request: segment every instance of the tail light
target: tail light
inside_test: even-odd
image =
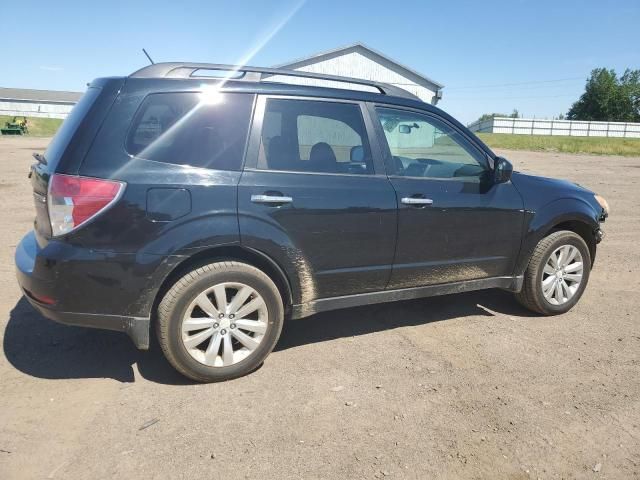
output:
[[[124,188],[125,183],[117,181],[58,174],[53,174],[50,180],[48,198],[48,207],[53,236],[63,235],[77,228],[107,208],[117,200]]]

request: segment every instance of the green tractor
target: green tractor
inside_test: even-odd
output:
[[[6,122],[4,128],[0,129],[2,135],[23,135],[28,134],[28,126],[27,117],[16,117],[14,116],[12,122]],[[18,119],[22,118],[22,120]]]

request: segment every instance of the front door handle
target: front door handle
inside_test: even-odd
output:
[[[288,196],[274,195],[269,195],[264,194],[260,195],[252,195],[250,200],[254,203],[273,204],[282,204],[291,203],[293,200],[293,198]]]
[[[423,198],[409,197],[405,197],[401,199],[401,203],[407,205],[430,205],[434,204],[432,199]]]

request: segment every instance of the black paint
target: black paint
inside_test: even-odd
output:
[[[438,108],[411,99],[361,92],[304,86],[228,81],[224,90],[250,96],[256,112],[243,155],[231,170],[216,170],[147,160],[129,155],[124,148],[129,126],[143,99],[152,92],[198,92],[202,83],[215,84],[215,80],[112,78],[96,80],[92,85],[102,91],[70,137],[57,144],[55,161],[33,165],[31,178],[37,215],[35,226],[16,249],[17,277],[29,300],[47,316],[57,321],[127,331],[143,349],[149,341],[145,334],[157,297],[191,259],[200,262],[224,258],[254,259],[270,267],[289,296],[297,317],[332,308],[415,296],[495,286],[517,285],[536,243],[559,223],[574,222],[582,227],[595,255],[596,234],[603,212],[590,191],[567,182],[515,173],[493,171],[497,156],[466,128]],[[359,175],[262,171],[257,166],[261,123],[260,108],[266,94],[355,103],[361,107],[375,171]],[[376,125],[374,105],[394,106],[434,116],[454,129],[486,163],[487,174],[479,181],[386,176],[386,141]],[[63,238],[52,238],[45,200],[49,178],[53,172],[126,181],[125,193],[113,207]],[[292,203],[271,206],[250,201],[253,194],[292,196]],[[414,207],[399,202],[404,196],[432,198],[432,206]],[[33,298],[39,295],[53,296],[57,304],[48,308]],[[452,287],[425,288],[444,284]]]

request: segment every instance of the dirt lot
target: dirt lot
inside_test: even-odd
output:
[[[33,203],[26,175],[32,150],[46,146],[46,139],[0,139],[0,193],[4,212],[0,240],[0,329],[3,347],[0,357],[0,478],[177,478],[202,479],[371,478],[640,478],[640,158],[580,156],[502,151],[519,169],[572,179],[605,195],[613,209],[586,296],[569,314],[553,318],[533,317],[517,305],[508,292],[489,291],[325,313],[287,325],[279,344],[264,366],[250,376],[222,384],[200,385],[189,383],[173,371],[157,351],[138,352],[123,334],[60,326],[40,317],[22,299],[13,274],[14,247],[33,222]]]

